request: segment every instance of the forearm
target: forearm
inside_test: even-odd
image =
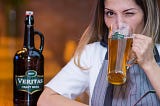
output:
[[[156,61],[154,61],[144,67],[142,68],[146,71],[145,72],[149,79],[153,87],[156,91],[156,92],[160,99],[160,68],[158,64],[157,65]]]
[[[69,99],[64,97],[60,95],[53,95],[55,96],[50,96],[49,100],[50,102],[49,101],[47,106],[88,106],[86,105],[81,103],[74,100]]]
[[[74,100],[69,99],[60,95],[48,88],[44,90],[38,101],[37,106],[89,106],[87,105]]]

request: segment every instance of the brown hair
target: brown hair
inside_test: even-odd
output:
[[[159,34],[160,30],[159,32],[160,28],[159,30],[160,26],[160,20],[159,11],[158,4],[157,0],[135,0],[135,1],[142,9],[144,13],[144,18],[145,24],[143,32],[144,34],[145,32],[146,36],[152,37],[154,42],[157,43],[160,41]]]

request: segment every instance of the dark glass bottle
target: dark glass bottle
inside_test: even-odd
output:
[[[44,45],[44,39],[43,34],[37,31],[34,31],[34,25],[33,27],[34,22],[33,13],[32,11],[26,11],[25,22],[24,42],[23,49],[16,52],[15,56],[14,57],[14,64],[13,83],[13,96],[14,106],[36,106],[37,101],[39,97],[43,90],[44,82],[44,58],[42,54],[43,49]],[[41,43],[40,44],[40,49],[36,49],[34,43],[34,36],[39,34]]]

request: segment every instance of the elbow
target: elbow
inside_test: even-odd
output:
[[[38,100],[37,105],[38,106],[43,106],[43,103],[42,102]]]
[[[41,95],[37,102],[37,106],[58,106],[54,103],[56,103],[55,100],[55,99],[50,96],[45,96]],[[49,99],[49,97],[50,97],[50,98]],[[51,98],[52,98],[52,99],[51,100]]]
[[[45,106],[46,102],[45,104],[45,98],[44,100],[42,96],[41,95],[37,102],[37,106]]]
[[[39,98],[37,102],[37,106],[48,106],[49,100],[47,99],[49,99],[47,95],[43,92],[42,93]]]
[[[37,106],[49,106],[53,105],[54,102],[52,101],[55,99],[52,99],[51,94],[55,93],[51,90],[52,89],[47,88],[46,87],[40,96],[37,102]],[[52,104],[52,102],[53,102],[53,103]]]

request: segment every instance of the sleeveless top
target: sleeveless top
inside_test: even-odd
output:
[[[107,82],[106,78],[107,73],[108,61],[108,52],[107,52],[104,60],[100,71],[96,81],[93,93],[91,100],[91,106],[160,106],[160,100],[156,94],[155,92],[150,93],[147,95],[142,99],[135,105],[136,102],[147,92],[151,90],[154,90],[149,80],[144,72],[140,67],[138,64],[133,64],[135,65],[131,66],[127,72],[127,80],[125,84],[121,85],[113,85]],[[160,57],[158,53],[158,51],[155,46],[155,58],[157,63],[160,64]],[[101,45],[105,47],[107,47],[107,45],[105,43],[101,42]]]

